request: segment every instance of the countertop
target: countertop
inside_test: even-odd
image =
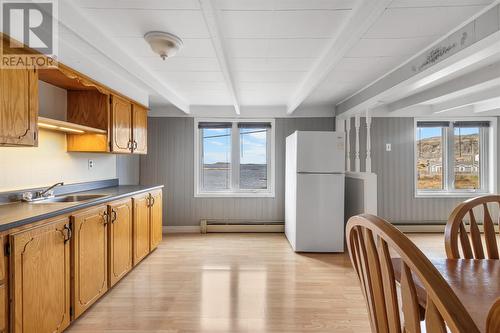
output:
[[[150,186],[136,185],[123,185],[71,193],[71,195],[81,195],[94,194],[107,195],[104,197],[78,202],[55,202],[39,203],[17,202],[0,204],[0,232],[16,227],[26,225],[31,223],[65,214],[81,209],[105,203],[156,189],[163,188],[163,185]]]

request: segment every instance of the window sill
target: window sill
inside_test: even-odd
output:
[[[197,198],[274,198],[276,193],[272,192],[218,192],[220,193],[212,192],[205,192],[203,193],[195,193],[194,197]]]
[[[463,198],[465,199],[470,198],[491,194],[491,192],[445,192],[441,193],[416,193],[415,196],[416,199],[429,198],[427,199],[438,198]]]

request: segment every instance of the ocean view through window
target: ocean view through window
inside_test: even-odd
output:
[[[274,196],[274,120],[236,120],[226,119],[222,120],[196,119],[195,124],[195,158],[196,162],[195,179],[195,196],[205,196],[209,197],[228,196],[252,197],[259,196]]]
[[[450,195],[458,196],[472,194],[492,192],[494,186],[494,177],[495,139],[496,120],[488,118],[460,120],[417,120],[415,128],[415,190],[417,196]]]

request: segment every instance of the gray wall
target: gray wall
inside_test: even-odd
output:
[[[140,155],[129,155],[123,154],[125,155],[116,155],[116,167],[117,177],[119,180],[120,185],[135,185],[139,184],[140,170]]]
[[[364,181],[360,179],[346,177],[345,182],[345,217],[345,222],[351,217],[360,214],[365,213],[364,190]]]
[[[194,119],[185,117],[165,117],[163,118],[149,118],[148,129],[148,154],[140,157],[140,184],[164,184],[164,224],[171,226],[198,226],[200,219],[209,218],[267,220],[284,220],[285,137],[297,130],[334,130],[335,123],[334,118],[276,118],[276,198],[194,198]]]
[[[415,198],[414,193],[414,118],[372,118],[372,171],[378,175],[378,215],[394,223],[420,223],[445,222],[456,205],[466,199],[462,198]],[[361,170],[365,170],[364,165],[366,154],[366,122],[362,117],[360,134]],[[385,152],[385,143],[392,143],[392,152]],[[351,129],[351,142],[355,141],[354,120]],[[351,149],[352,166],[354,167],[354,145]]]

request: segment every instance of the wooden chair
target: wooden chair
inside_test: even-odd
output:
[[[418,279],[427,294],[425,317],[425,326],[428,333],[446,333],[448,328],[453,333],[476,333],[480,331],[458,298],[439,272],[425,256],[408,238],[392,225],[384,220],[372,215],[358,215],[349,219],[346,229],[348,247],[352,263],[360,280],[365,299],[367,303],[372,332],[381,333],[421,333],[418,298],[414,281]],[[401,305],[397,296],[395,278],[389,248],[401,257]],[[404,318],[400,318],[400,308]]]
[[[483,213],[483,220],[484,236],[487,254],[487,258],[492,259],[499,259],[499,253],[496,238],[496,233],[494,228],[494,224],[498,224],[498,218],[493,222],[489,208],[487,203],[493,203],[500,206],[500,196],[496,195],[488,195],[470,199],[465,201],[456,207],[449,217],[445,230],[445,246],[448,259],[457,259],[461,258],[470,259],[485,259],[485,255],[481,235],[473,208],[481,209]],[[470,228],[470,238],[466,228],[465,216],[468,216],[468,221]],[[462,252],[461,254],[459,250],[459,242]]]
[[[487,333],[496,333],[500,332],[500,297],[491,308],[490,312],[488,314],[488,319],[486,323],[486,327]]]
[[[488,312],[488,319],[486,323],[486,327],[487,333],[496,333],[500,332],[500,297],[491,308],[490,312]]]

